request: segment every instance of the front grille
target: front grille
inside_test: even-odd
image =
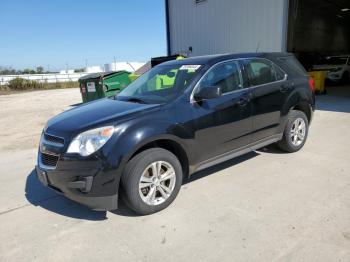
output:
[[[55,143],[64,145],[64,139],[60,137],[53,136],[48,134],[44,134],[44,139],[47,141]]]
[[[59,159],[59,156],[55,155],[45,154],[47,153],[41,153],[41,163],[46,166],[52,167],[56,167],[57,163]]]

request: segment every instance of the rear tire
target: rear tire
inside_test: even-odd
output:
[[[176,197],[182,184],[182,179],[183,175],[182,171],[182,167],[176,156],[167,150],[160,148],[153,148],[144,151],[132,158],[127,164],[122,176],[123,198],[128,206],[139,214],[146,215],[154,213],[164,209],[172,203]]]
[[[305,114],[301,111],[296,110],[292,110],[289,114],[286,126],[284,131],[282,140],[277,143],[277,146],[282,150],[290,153],[299,151],[304,145],[306,141],[308,134],[308,120]]]

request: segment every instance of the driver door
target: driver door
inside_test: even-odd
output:
[[[251,141],[252,121],[252,106],[250,100],[250,88],[243,88],[243,83],[240,65],[238,61],[234,60],[218,64],[207,72],[199,83],[200,86],[217,86],[221,88],[222,96],[217,98],[200,101],[194,101],[192,105],[192,111],[195,121],[195,142],[197,154],[199,156],[198,162],[204,161],[243,147],[248,145]]]

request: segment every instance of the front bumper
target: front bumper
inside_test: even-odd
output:
[[[55,169],[49,169],[41,164],[40,159],[41,152],[39,150],[38,164],[36,167],[37,176],[43,185],[50,188],[72,200],[87,206],[92,209],[102,211],[115,210],[118,206],[118,194],[119,180],[117,174],[117,170],[113,169],[109,169],[105,167],[103,161],[97,158],[86,160],[65,157],[61,157]]]

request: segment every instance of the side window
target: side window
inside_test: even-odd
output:
[[[237,90],[242,89],[242,85],[241,80],[239,64],[235,61],[231,61],[229,62],[223,63],[216,66],[208,72],[200,82],[200,86],[217,86],[221,88],[223,94]]]
[[[277,72],[277,68],[270,62],[268,60],[262,59],[253,59],[246,62],[245,63],[245,68],[247,72],[249,78],[250,86],[260,85],[277,81],[278,80],[282,80],[284,76],[282,72]]]
[[[285,72],[282,71],[279,67],[274,64],[273,67],[273,69],[275,73],[276,79],[277,81],[282,80],[285,78]]]

